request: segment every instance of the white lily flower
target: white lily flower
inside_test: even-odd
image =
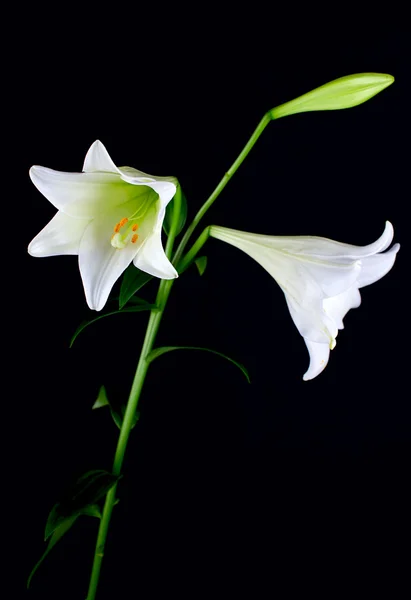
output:
[[[30,167],[30,176],[35,186],[58,210],[57,214],[31,242],[27,250],[32,256],[39,257],[59,255],[78,255],[80,272],[89,308],[99,311],[103,308],[115,282],[132,261],[137,268],[159,278],[170,279],[177,277],[177,272],[166,256],[161,241],[161,232],[166,207],[176,193],[176,179],[172,177],[154,177],[129,167],[117,168],[103,144],[97,140],[90,148],[85,159],[82,173],[66,173],[39,166]]]
[[[298,330],[303,337],[310,355],[310,366],[302,379],[307,380],[313,379],[323,371],[328,362],[330,350],[335,347],[338,330],[344,328],[343,319],[348,311],[359,306],[361,302],[359,288],[372,284],[381,278],[391,269],[400,246],[396,243],[389,251],[381,253],[389,247],[393,238],[393,227],[387,220],[384,232],[376,242],[363,247],[346,244],[324,238],[308,236],[279,237],[255,234],[214,226],[210,227],[210,235],[241,249],[253,258],[272,275],[284,293],[291,316]]]

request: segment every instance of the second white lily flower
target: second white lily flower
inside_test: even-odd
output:
[[[166,256],[161,241],[161,232],[166,207],[176,193],[176,179],[172,177],[153,177],[129,167],[117,168],[101,141],[95,141],[86,155],[82,173],[66,173],[34,165],[30,170],[31,179],[40,192],[58,209],[57,213],[41,232],[30,243],[28,250],[32,256],[41,257],[57,255],[79,255],[79,267],[89,308],[99,311],[104,307],[113,285],[131,262],[138,268],[156,277],[167,279],[176,278],[178,274]]]
[[[335,347],[338,330],[344,328],[343,319],[349,310],[359,306],[361,302],[359,288],[372,284],[385,275],[392,267],[400,246],[396,243],[389,251],[381,253],[389,247],[393,238],[393,226],[387,221],[385,231],[376,242],[363,247],[346,244],[324,238],[307,236],[279,237],[254,234],[215,226],[210,227],[210,235],[241,249],[253,258],[272,275],[284,293],[291,316],[298,330],[303,337],[310,355],[310,366],[302,379],[311,380],[323,371],[328,362],[330,350]]]

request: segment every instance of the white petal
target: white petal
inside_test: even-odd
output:
[[[131,167],[117,167],[113,161],[104,145],[100,140],[96,140],[91,146],[87,152],[83,166],[83,172],[93,173],[94,172],[100,172],[115,173],[121,175],[123,179],[133,184],[134,183],[141,184],[141,178],[146,179],[149,181],[155,181],[156,178]]]
[[[98,172],[106,172],[119,174],[119,170],[113,162],[104,145],[98,140],[96,140],[89,149],[86,155],[82,170],[87,173]]]
[[[148,237],[135,257],[133,262],[136,267],[149,274],[162,279],[173,279],[178,277],[178,273],[166,256],[162,245],[160,232],[155,232],[149,237]]]
[[[377,241],[365,246],[358,246],[347,244],[324,238],[312,236],[279,237],[275,240],[281,240],[285,249],[290,252],[298,254],[309,255],[313,257],[329,259],[331,258],[343,261],[351,261],[383,251],[389,246],[392,241],[394,233],[392,224],[387,220],[383,233]]]
[[[126,247],[120,250],[113,248],[111,244],[111,236],[114,226],[121,218],[130,216],[134,209],[134,205],[132,201],[129,204],[100,217],[95,218],[87,227],[81,240],[79,251],[79,265],[87,302],[90,308],[98,311],[103,308],[114,284],[133,259],[138,249],[138,245],[129,243]]]
[[[149,175],[132,167],[117,167],[111,158],[107,150],[101,141],[96,140],[92,145],[86,155],[83,167],[83,171],[89,173],[99,172],[116,173],[120,175],[123,180],[133,185],[149,184],[151,182],[171,182],[174,187],[173,197],[176,189],[174,177],[161,177]],[[149,185],[154,189],[156,187]],[[157,193],[161,193],[156,189]]]
[[[393,227],[387,220],[384,232],[380,238],[375,242],[366,246],[356,246],[339,242],[325,238],[313,236],[270,236],[238,231],[221,227],[213,226],[210,231],[210,235],[227,242],[236,245],[235,241],[240,239],[244,242],[253,243],[286,253],[309,258],[331,260],[336,263],[340,262],[347,263],[353,262],[362,257],[368,256],[384,250],[388,247],[393,238]]]
[[[308,301],[297,302],[289,294],[285,293],[286,302],[292,319],[299,332],[305,339],[313,342],[331,344],[337,335],[338,329],[335,324],[326,314],[323,309],[323,300],[319,298]]]
[[[377,281],[390,271],[395,261],[397,252],[400,248],[400,244],[395,244],[390,250],[382,254],[379,254],[367,257],[361,260],[361,272],[358,279],[358,284],[360,288],[371,284]]]
[[[146,214],[139,230],[139,234],[144,241],[138,250],[133,261],[135,266],[141,270],[159,278],[166,279],[172,279],[178,277],[178,273],[166,256],[162,245],[161,236],[162,224],[164,219],[165,209],[161,204],[161,200],[159,199],[152,206]]]
[[[84,232],[90,221],[87,219],[75,219],[59,211],[36,237],[30,243],[28,249],[29,254],[36,257],[42,257],[60,255],[74,255],[78,254],[80,241]]]
[[[146,186],[137,187],[129,185],[123,181],[119,175],[104,173],[69,173],[57,171],[39,166],[33,166],[30,170],[30,177],[37,188],[55,207],[73,217],[90,218],[103,209],[107,210],[111,207],[121,204],[138,195],[146,192]]]
[[[160,199],[161,210],[165,209],[165,208],[174,196],[176,192],[176,186],[174,183],[167,181],[156,181],[152,182],[147,182],[146,185],[155,191],[158,195]]]
[[[323,307],[326,314],[334,321],[337,328],[342,329],[344,328],[343,319],[350,309],[359,307],[361,303],[361,297],[356,284],[351,287],[351,288],[342,293],[332,297],[326,298],[323,301]]]
[[[266,243],[266,240],[278,240],[282,238],[250,234],[213,226],[210,231],[212,236],[231,244],[247,253],[271,274],[284,291],[293,296],[297,302],[301,302],[303,297],[309,299],[316,297],[332,296],[340,293],[349,288],[356,280],[360,272],[360,264],[356,261],[350,261],[342,264],[332,258],[328,260],[315,258],[302,254],[293,254],[287,246]]]
[[[304,382],[312,379],[319,375],[325,368],[328,362],[330,351],[329,345],[325,343],[317,343],[304,339],[310,355],[310,363],[309,368],[303,377]]]

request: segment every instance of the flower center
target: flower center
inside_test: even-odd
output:
[[[139,227],[137,223],[132,223],[125,227],[129,222],[135,220],[132,218],[129,219],[125,217],[120,220],[114,227],[114,232],[111,237],[111,244],[114,248],[119,249],[123,249],[130,242],[134,245],[138,239],[138,234],[134,232],[136,232]]]

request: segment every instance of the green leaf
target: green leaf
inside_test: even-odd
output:
[[[95,517],[101,519],[102,514],[101,513],[100,506],[97,504],[91,504],[87,506],[86,506],[81,510],[80,514],[82,515]]]
[[[97,398],[95,402],[92,407],[92,409],[96,409],[110,404],[107,395],[106,390],[104,385],[103,384],[100,388]]]
[[[45,533],[45,541],[54,533],[54,531],[69,518],[92,512],[94,517],[96,512],[95,506],[96,502],[102,498],[115,483],[119,480],[120,476],[116,476],[104,470],[94,470],[88,472],[79,478],[62,500],[54,505],[50,513],[46,524]]]
[[[166,208],[166,212],[165,217],[163,223],[163,229],[168,237],[170,231],[172,222],[175,203],[175,197],[179,192],[181,199],[179,218],[175,235],[177,236],[182,230],[186,222],[187,216],[187,202],[186,198],[179,185],[178,185],[176,193],[174,197],[168,204]]]
[[[200,276],[202,276],[206,268],[207,264],[207,256],[201,256],[196,259],[195,262],[196,265]]]
[[[117,409],[109,400],[106,391],[104,384],[100,388],[97,399],[96,400],[92,407],[92,409],[100,408],[105,406],[109,406],[112,418],[119,429],[121,429],[126,407],[124,404],[120,408],[120,413]],[[140,415],[139,411],[136,411],[133,420],[132,429],[134,428],[138,420]]]
[[[53,532],[50,538],[49,542],[45,551],[30,573],[27,582],[27,589],[29,588],[33,576],[46,557],[55,545],[68,530],[69,530],[80,515],[96,517],[101,519],[101,513],[100,508],[97,504],[94,504],[83,507],[80,512],[64,519]]]
[[[85,321],[79,325],[72,337],[70,343],[70,347],[72,347],[74,342],[78,336],[85,328],[99,320],[106,317],[117,314],[122,314],[126,313],[139,312],[147,310],[153,310],[157,308],[155,304],[150,304],[145,301],[141,301],[131,306],[126,307],[120,310],[111,311],[103,314],[99,314],[98,316],[91,320]]]
[[[121,408],[121,414],[117,411],[111,408],[111,414],[114,421],[118,428],[121,429],[125,412],[125,408],[124,404]],[[133,429],[138,421],[140,417],[140,415],[139,411],[136,411],[134,415],[132,424],[131,429]]]
[[[129,301],[132,296],[154,277],[136,268],[132,262],[124,273],[120,289],[119,302],[119,308],[122,309]]]
[[[213,353],[227,360],[232,363],[240,369],[247,379],[248,383],[251,383],[249,375],[247,369],[240,363],[220,352],[212,349],[201,347],[179,346],[170,346],[168,347],[160,347],[155,349],[150,352],[146,359],[149,363],[165,353],[176,350],[199,350]]]
[[[62,537],[71,527],[77,519],[78,515],[75,515],[64,520],[54,531],[50,539],[45,551],[39,560],[35,565],[32,570],[28,578],[27,583],[27,590],[30,586],[31,582],[33,576],[46,557],[52,549],[56,544]]]

